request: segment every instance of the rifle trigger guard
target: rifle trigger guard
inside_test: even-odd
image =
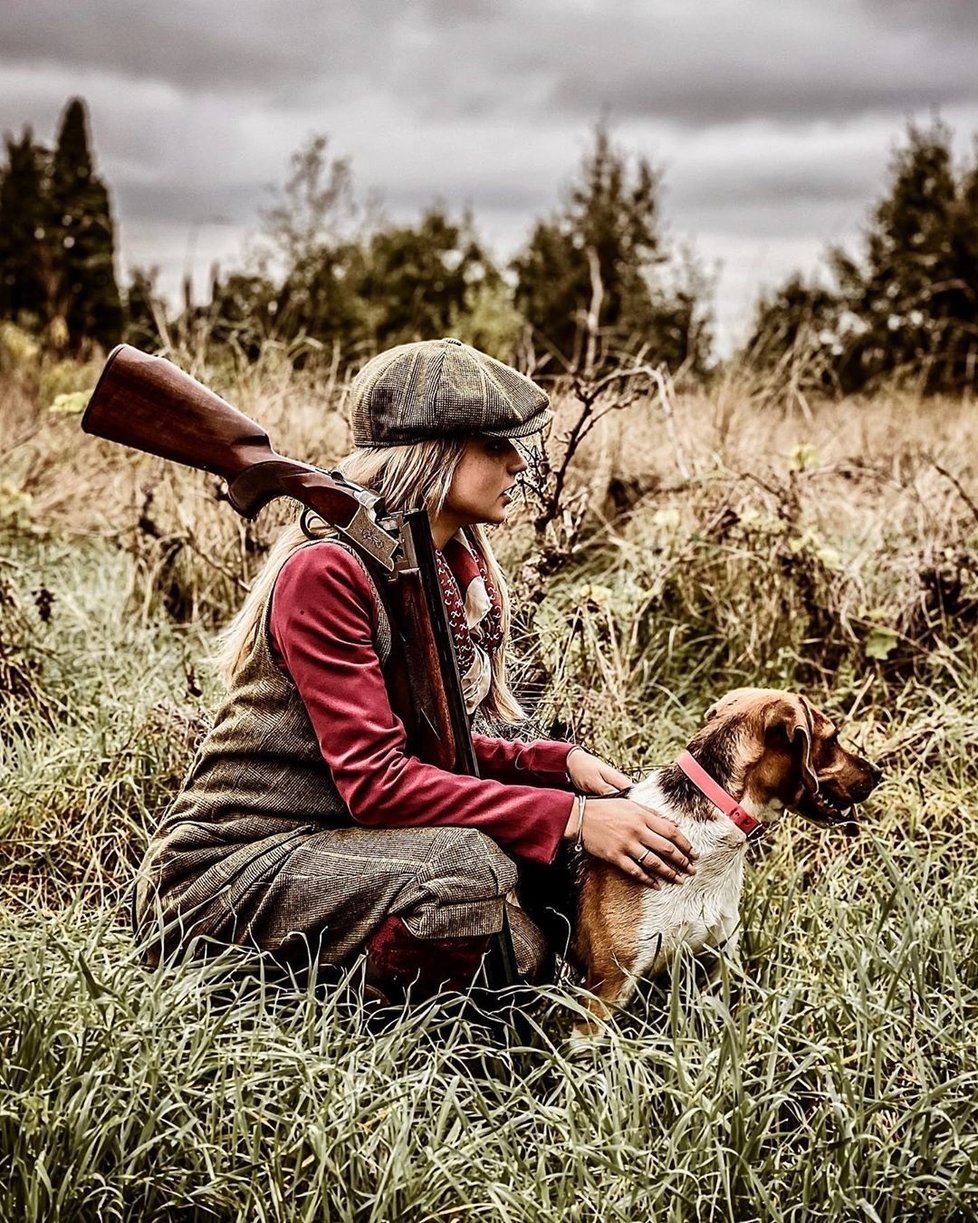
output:
[[[317,533],[310,524],[314,520],[324,524],[324,519],[316,512],[309,507],[304,507],[301,514],[299,522],[300,528],[308,540],[315,541],[319,541],[322,537],[321,533]]]

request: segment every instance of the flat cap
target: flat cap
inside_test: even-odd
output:
[[[516,370],[455,338],[401,344],[375,356],[361,369],[351,385],[349,411],[355,446],[379,447],[409,444],[428,439],[467,434],[481,434],[510,438],[522,438],[546,429],[552,418],[548,396],[540,387]]]

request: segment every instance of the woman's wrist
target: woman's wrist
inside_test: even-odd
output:
[[[577,794],[564,831],[564,839],[572,843],[572,848],[577,852],[581,852],[584,847],[584,822],[586,810],[586,796],[582,794]]]
[[[575,752],[582,752],[586,750],[580,745],[576,745],[571,747],[565,758],[564,764],[565,768],[565,775],[569,784],[573,786],[575,783],[570,771],[569,763],[571,758]]]

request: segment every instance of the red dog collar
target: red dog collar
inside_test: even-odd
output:
[[[743,808],[703,769],[688,751],[684,751],[677,759],[677,765],[698,790],[721,811],[730,817],[737,827],[743,831],[749,840],[757,839],[764,831],[764,825]]]

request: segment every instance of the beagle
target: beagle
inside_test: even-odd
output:
[[[882,775],[877,766],[841,747],[834,723],[801,696],[768,689],[744,688],[730,692],[708,710],[705,724],[674,763],[657,770],[630,790],[628,796],[674,821],[699,855],[694,876],[653,889],[634,881],[614,867],[584,854],[577,898],[577,927],[572,950],[591,995],[587,1006],[596,1019],[606,1017],[611,1007],[624,1005],[638,979],[657,975],[667,966],[680,943],[695,952],[722,947],[727,955],[735,954],[739,933],[739,909],[747,841],[788,809],[824,826],[852,823],[854,806],[872,793]],[[577,1039],[595,1035],[596,1027],[592,1023],[576,1032]]]

